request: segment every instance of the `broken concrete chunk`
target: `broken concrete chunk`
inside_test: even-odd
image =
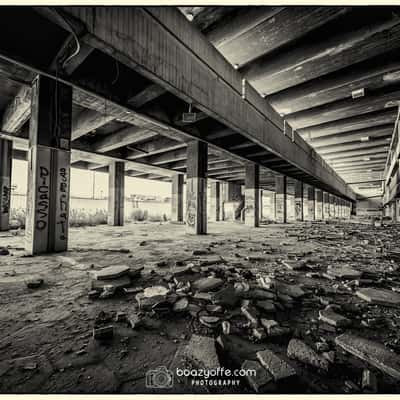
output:
[[[270,334],[273,328],[279,326],[278,322],[274,320],[270,320],[262,318],[260,322],[261,322],[261,324],[265,329],[268,334]]]
[[[151,297],[160,296],[165,296],[168,294],[169,290],[169,289],[163,286],[153,286],[145,288],[143,293],[144,297],[151,298]]]
[[[320,310],[319,313],[319,320],[320,320],[328,324],[339,328],[348,326],[351,324],[351,320],[350,320],[334,311],[333,307],[329,306],[327,306],[324,310]]]
[[[221,321],[219,317],[207,315],[203,315],[199,317],[199,322],[203,325],[209,328],[215,328],[219,325],[220,321]]]
[[[189,304],[188,298],[184,297],[179,299],[174,303],[173,307],[173,311],[176,312],[183,312],[187,311]]]
[[[105,285],[103,288],[103,290],[99,297],[101,299],[105,299],[113,297],[115,294],[116,289],[115,288],[113,285]]]
[[[125,294],[135,294],[144,290],[145,289],[141,286],[137,286],[133,287],[125,288],[123,290]]]
[[[129,324],[132,329],[136,329],[142,325],[142,318],[137,314],[136,313],[129,315],[129,317],[127,319]]]
[[[213,277],[208,277],[204,278],[201,278],[195,281],[192,286],[197,290],[200,292],[206,292],[215,290],[222,286],[224,282],[222,279]]]
[[[253,308],[249,306],[242,306],[241,309],[242,314],[247,318],[252,325],[254,327],[258,327],[259,323],[258,320],[258,315],[257,311]]]
[[[143,310],[150,311],[155,304],[160,303],[160,302],[165,300],[165,296],[159,296],[147,297],[142,293],[138,293],[135,297],[140,309]]]
[[[112,285],[115,289],[115,290],[130,286],[131,285],[131,281],[128,276],[124,276],[119,278],[110,280],[101,280],[93,279],[91,282],[91,289],[96,290],[103,290],[104,286],[107,286]]]
[[[131,279],[135,279],[139,277],[140,277],[141,273],[144,269],[144,267],[142,266],[138,267],[130,267],[128,273],[128,274]]]
[[[0,247],[0,256],[5,256],[10,254],[9,250],[8,249],[4,247]]]
[[[264,329],[259,327],[260,328],[253,328],[252,333],[252,334],[256,339],[261,341],[261,340],[265,339],[267,335],[266,334]]]
[[[199,300],[211,302],[212,298],[212,293],[200,292],[196,292],[193,297],[194,299]]]
[[[296,298],[302,297],[305,293],[303,289],[300,286],[287,284],[283,282],[275,280],[274,282],[274,286],[279,293],[287,295],[291,297]]]
[[[341,266],[337,267],[329,266],[327,269],[327,274],[331,276],[332,277],[339,279],[348,279],[350,280],[355,279],[359,279],[363,273],[347,266]]]
[[[312,348],[302,341],[297,339],[293,339],[289,342],[287,350],[287,354],[289,358],[295,359],[305,364],[307,364],[322,370],[328,371],[329,367],[329,362],[323,357],[317,354]]]
[[[378,392],[378,388],[376,375],[371,371],[367,369],[364,369],[362,374],[361,385],[362,391],[365,393],[374,394]]]
[[[220,365],[215,346],[215,342],[213,338],[202,336],[197,335],[193,334],[189,342],[184,351],[184,355],[195,363],[198,367],[208,369],[215,369],[221,366]]]
[[[35,278],[37,279],[33,279],[26,281],[26,286],[31,289],[35,289],[41,287],[43,285],[44,281],[44,280],[40,278]]]
[[[108,340],[112,339],[113,335],[113,327],[112,325],[108,325],[108,326],[97,327],[93,328],[93,335],[94,339],[102,341],[104,340]]]
[[[241,370],[244,371],[248,370],[255,371],[255,375],[249,374],[246,375],[246,379],[250,387],[257,393],[261,392],[265,392],[265,386],[269,385],[269,384],[273,383],[273,378],[271,374],[257,361],[253,360],[245,360],[241,367]]]
[[[335,343],[341,348],[364,361],[370,364],[389,375],[395,379],[400,381],[400,356],[388,350],[384,345],[364,338],[349,334],[343,334],[335,338]]]
[[[240,302],[240,298],[234,288],[230,287],[229,287],[221,289],[217,292],[213,293],[211,300],[213,303],[221,305],[228,308],[233,308]]]
[[[284,266],[290,270],[300,270],[305,268],[306,266],[306,262],[303,260],[300,261],[296,260],[286,260],[282,261],[282,263]]]
[[[270,350],[267,349],[262,351],[257,352],[256,355],[261,364],[270,372],[273,377],[275,381],[292,377],[296,375],[295,369],[284,360],[278,356]]]
[[[256,306],[261,309],[265,312],[270,313],[274,313],[276,310],[275,304],[272,301],[268,300],[261,300],[263,301],[258,301],[256,302]]]
[[[126,265],[114,265],[116,266],[111,266],[104,268],[103,269],[99,271],[95,271],[94,274],[97,280],[106,280],[115,279],[128,274],[130,267]]]
[[[262,289],[259,289],[255,288],[257,289],[251,289],[248,291],[242,294],[242,297],[245,298],[263,300],[271,300],[275,298],[275,294],[270,291]]]
[[[357,291],[356,294],[358,297],[370,303],[386,306],[393,307],[400,307],[400,294],[392,291],[381,289],[368,288],[364,288]]]

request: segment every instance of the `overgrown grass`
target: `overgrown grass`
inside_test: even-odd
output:
[[[72,227],[94,226],[98,225],[107,224],[107,210],[103,209],[90,210],[82,209],[70,209],[69,224]],[[166,214],[156,213],[152,214],[147,211],[149,210],[135,209],[131,213],[127,219],[127,221],[141,222],[145,221],[154,222],[165,222],[169,220]],[[12,229],[25,228],[26,214],[26,210],[22,208],[13,209],[11,210],[10,221],[10,225]]]
[[[130,215],[129,220],[136,222],[141,222],[145,221],[154,222],[164,222],[168,221],[168,218],[166,214],[157,213],[153,214],[148,212],[148,210],[138,209],[136,209],[132,211]]]
[[[69,225],[73,227],[94,226],[98,225],[107,224],[107,211],[103,209],[96,209],[96,211],[90,211],[83,209],[71,209],[69,217]]]
[[[83,209],[71,209],[69,217],[69,225],[73,227],[94,226],[103,224],[107,224],[107,211],[103,209],[97,209],[94,211],[90,211]],[[24,229],[25,227],[26,215],[26,210],[22,208],[14,209],[11,209],[10,222],[11,229],[15,229],[19,228]]]

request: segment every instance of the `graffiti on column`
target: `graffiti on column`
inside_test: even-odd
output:
[[[59,169],[59,187],[58,189],[59,197],[58,201],[59,205],[59,214],[57,217],[57,224],[60,225],[60,233],[59,240],[66,240],[67,238],[68,211],[68,172],[66,168],[63,167]]]
[[[196,222],[196,213],[197,209],[196,204],[196,194],[192,191],[188,191],[187,196],[187,202],[186,221],[187,225],[191,227],[194,227]]]
[[[36,221],[36,229],[43,230],[47,228],[48,224],[47,219],[48,221],[49,205],[49,179],[50,181],[49,173],[49,169],[43,166],[39,166],[39,174],[38,181],[39,179],[38,192],[38,199],[36,207],[37,220]]]
[[[7,183],[3,183],[2,188],[1,186],[1,191],[0,196],[1,194],[1,200],[0,202],[1,206],[0,213],[4,215],[5,214],[9,214],[10,206],[11,191],[10,187]]]

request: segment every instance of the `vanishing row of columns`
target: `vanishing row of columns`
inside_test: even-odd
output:
[[[179,222],[185,220],[189,231],[198,234],[205,234],[207,230],[207,186],[206,182],[207,156],[207,144],[195,141],[188,145],[187,196],[186,217],[183,216],[183,175],[177,175],[173,178],[172,201],[172,220]],[[334,195],[324,192],[309,185],[304,184],[300,181],[296,181],[295,188],[295,219],[299,221],[307,220],[321,220],[331,218],[349,218],[351,211],[351,203]],[[250,163],[245,166],[245,194],[244,217],[246,225],[259,227],[261,202],[260,189],[260,173],[258,164]],[[288,209],[287,202],[287,176],[276,176],[275,184],[274,205],[275,221],[283,223],[287,222]],[[222,193],[220,183],[213,181],[210,186],[210,219],[216,221],[221,220],[221,199]]]
[[[39,75],[32,85],[32,102],[29,135],[27,212],[26,223],[26,250],[31,254],[47,253],[67,250],[70,186],[72,87]],[[195,234],[205,234],[207,230],[207,184],[208,144],[194,140],[187,145],[186,212],[183,216],[183,175],[177,174],[172,181],[172,221],[185,221],[188,231]],[[295,189],[296,220],[304,220],[304,204],[307,204],[307,213],[313,219],[322,219],[332,217],[350,217],[350,203],[331,195],[298,182]],[[11,184],[12,142],[5,139],[0,139],[0,230],[8,230],[9,223]],[[113,225],[123,225],[124,215],[124,183],[125,167],[124,162],[115,161],[109,167],[109,200],[108,224]],[[245,169],[245,193],[244,216],[246,225],[257,227],[260,222],[260,170],[258,164],[248,163]],[[212,214],[211,219],[217,221],[221,219],[221,195],[231,199],[241,197],[241,193],[235,193],[241,186],[228,184],[224,186],[214,180],[211,184],[210,209]],[[287,222],[287,177],[277,175],[274,205],[276,222]]]

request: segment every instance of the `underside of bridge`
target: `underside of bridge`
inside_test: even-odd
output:
[[[346,222],[365,212],[400,221],[399,117],[400,87],[400,7],[394,6],[273,6],[75,6],[1,6],[0,11],[0,232],[10,231],[13,160],[27,160],[28,186],[24,250],[29,255],[44,255],[68,251],[71,168],[108,173],[108,226],[124,226],[125,176],[171,183],[171,232],[184,231],[188,241],[204,240],[208,223],[227,221],[242,223],[253,232],[266,223],[284,224],[295,221]],[[398,366],[392,376],[400,377]]]

